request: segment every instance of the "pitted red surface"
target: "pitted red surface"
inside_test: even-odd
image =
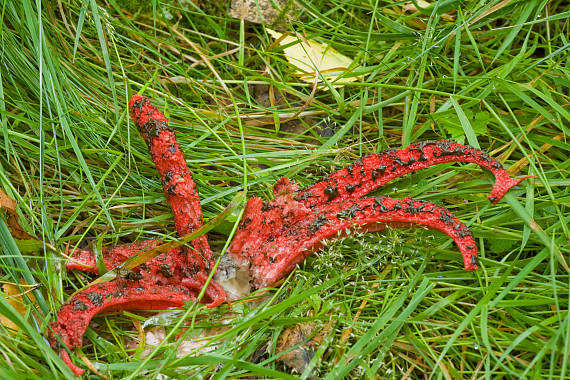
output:
[[[403,149],[393,149],[359,159],[355,163],[300,191],[297,185],[286,178],[280,179],[273,189],[274,199],[266,202],[256,197],[249,199],[237,233],[227,251],[234,262],[249,269],[255,286],[259,288],[271,285],[287,275],[311,253],[320,248],[323,240],[341,237],[356,230],[366,232],[378,231],[390,226],[398,227],[420,225],[441,231],[452,238],[461,252],[465,270],[477,270],[477,248],[470,230],[445,208],[426,201],[409,198],[397,199],[382,196],[366,197],[369,192],[398,177],[435,164],[453,162],[468,162],[477,164],[491,171],[495,177],[495,183],[488,200],[496,204],[504,194],[524,178],[512,179],[498,162],[482,151],[449,141],[425,141],[413,144]],[[213,263],[213,255],[205,235],[191,241],[189,248],[177,248],[156,257],[111,281],[86,288],[70,299],[59,311],[50,341],[77,376],[85,371],[75,365],[60,342],[68,348],[79,347],[85,330],[93,316],[104,311],[135,309],[161,309],[181,305],[196,298],[206,282]],[[165,195],[174,215],[174,225],[180,237],[202,226],[203,218],[196,186],[173,132],[168,126],[168,119],[145,97],[135,94],[129,103],[131,115],[147,144],[163,185]],[[102,250],[107,269],[118,266],[131,256],[155,247],[162,242],[156,239]],[[78,263],[70,262],[67,268],[97,273],[95,258],[91,251],[81,250],[73,257]],[[213,308],[226,300],[224,290],[212,280],[207,288],[202,302]]]

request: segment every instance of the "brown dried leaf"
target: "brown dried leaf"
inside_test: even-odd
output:
[[[312,339],[278,358],[277,360],[282,362],[294,372],[303,373],[306,368],[312,359],[319,346],[323,343],[332,330],[332,323],[321,326],[314,322],[307,322],[298,324],[292,327],[285,329],[278,338],[276,349],[276,354],[283,352],[299,344],[314,335]]]
[[[17,205],[17,202],[10,197],[1,189],[0,190],[0,208],[4,208],[5,209],[11,213],[14,213]]]
[[[0,188],[0,209],[7,210],[6,223],[10,232],[15,239],[26,240],[37,240],[36,238],[26,232],[21,226],[17,218],[16,210],[17,202],[10,197]]]
[[[38,241],[38,239],[31,235],[26,232],[21,226],[16,216],[17,215],[8,215],[7,222],[8,228],[11,234],[15,239],[24,240],[31,240]]]

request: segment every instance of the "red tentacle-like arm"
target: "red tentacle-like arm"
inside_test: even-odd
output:
[[[111,269],[121,264],[133,255],[141,253],[149,249],[151,249],[162,243],[160,240],[148,240],[129,244],[119,245],[112,248],[104,247],[102,251],[102,259],[103,257],[106,269]],[[94,274],[98,274],[98,270],[95,257],[93,251],[89,250],[77,250],[73,256],[73,260],[68,262],[66,265],[66,269],[71,270],[77,270]]]
[[[203,217],[198,193],[190,171],[172,129],[168,125],[168,120],[158,109],[150,104],[148,98],[135,94],[129,102],[131,116],[148,146],[152,158],[162,182],[165,196],[173,212],[176,230],[180,236],[188,234],[203,225]],[[202,235],[190,243],[193,249],[189,249],[186,266],[191,267],[198,277],[207,277],[209,269],[213,263],[213,254],[209,246],[206,235]],[[121,246],[110,249],[104,249],[102,253],[107,268],[110,269],[123,262],[131,255],[141,251],[140,247],[152,244],[154,240],[136,243],[131,246]],[[74,256],[74,260],[67,264],[66,268],[96,273],[94,254],[88,250],[82,250]],[[225,300],[221,291],[220,296],[219,304]]]
[[[92,318],[97,314],[108,311],[132,309],[160,310],[181,305],[190,300],[195,300],[195,295],[191,293],[184,286],[172,284],[168,285],[150,284],[144,281],[122,279],[94,285],[85,289],[72,298],[59,310],[57,321],[51,325],[52,331],[50,338],[53,347],[57,350],[64,361],[77,376],[81,375],[84,371],[73,363],[64,347],[70,349],[81,346],[83,336]]]
[[[148,98],[135,94],[131,99],[129,103],[132,118],[137,126],[140,133],[148,145],[151,156],[162,182],[164,193],[174,215],[174,223],[179,236],[185,235],[202,226],[203,218],[200,201],[192,175],[186,163],[185,158],[176,140],[174,132],[168,125],[168,120],[158,109],[150,104]],[[209,246],[206,235],[202,235],[190,243],[193,248],[188,255],[188,265],[193,267],[195,271],[206,271],[213,263],[213,254]],[[110,269],[123,262],[131,255],[140,252],[140,247],[152,244],[154,240],[136,243],[131,246],[121,246],[110,249],[104,249],[102,254],[107,268]],[[67,264],[66,268],[96,273],[94,254],[88,250],[82,250],[74,255],[74,260]]]
[[[508,190],[527,177],[517,179],[513,178],[503,169],[501,164],[486,153],[472,147],[445,140],[438,141],[425,141],[412,144],[403,149],[392,149],[364,157],[349,166],[334,173],[325,179],[297,193],[296,199],[312,207],[335,200],[340,201],[347,199],[359,198],[394,179],[415,171],[438,164],[453,162],[465,162],[474,163],[491,171],[495,177],[495,184],[488,198],[495,205]]]
[[[186,163],[185,158],[176,140],[174,132],[168,125],[168,120],[156,107],[152,106],[147,98],[136,94],[131,99],[129,103],[132,118],[137,126],[141,135],[149,146],[149,150],[163,184],[165,195],[174,215],[175,226],[179,236],[186,235],[203,225],[203,219],[199,196],[190,171]],[[207,261],[206,264],[212,264],[213,255],[205,234],[191,242],[196,251],[190,256],[195,258],[193,265],[205,266],[204,257]]]
[[[507,191],[526,177],[518,179],[511,178],[498,162],[485,153],[471,147],[447,141],[426,141],[410,145],[404,149],[393,149],[362,158],[353,164],[332,174],[325,179],[301,191],[285,177],[274,188],[275,200],[267,203],[258,198],[250,198],[242,221],[241,228],[236,235],[229,250],[231,257],[238,265],[248,267],[253,274],[254,284],[259,287],[270,285],[285,276],[308,255],[320,247],[320,240],[334,238],[339,231],[349,231],[349,227],[357,226],[366,231],[379,231],[388,225],[397,226],[423,225],[441,231],[452,237],[462,253],[466,270],[477,270],[477,249],[471,231],[444,208],[430,203],[409,198],[397,200],[384,197],[362,199],[364,195],[398,177],[435,164],[451,162],[468,162],[475,163],[490,170],[495,175],[495,183],[488,200],[496,204]]]
[[[443,232],[452,238],[463,255],[465,270],[477,270],[477,248],[470,230],[446,209],[429,202],[408,198],[398,200],[382,196],[378,197],[334,202],[318,207],[309,207],[297,201],[289,194],[285,194],[268,203],[264,202],[259,198],[250,198],[242,222],[229,250],[231,257],[239,266],[249,266],[255,286],[259,288],[271,285],[289,273],[311,253],[321,248],[323,240],[341,238],[354,231],[371,232],[383,230],[388,226],[401,227],[421,225]]]
[[[49,341],[57,348],[64,360],[77,375],[84,372],[72,363],[66,351],[61,347],[60,342],[70,349],[81,346],[82,337],[91,319],[97,314],[108,311],[141,309],[150,310],[161,310],[169,307],[182,306],[185,302],[196,299],[207,279],[207,274],[187,265],[187,254],[183,248],[179,247],[158,256],[131,271],[126,271],[113,281],[94,285],[83,290],[66,302],[58,312],[57,321],[51,325],[53,331]],[[112,268],[132,255],[154,248],[160,244],[160,240],[149,240],[129,245],[118,246],[112,249],[104,250],[103,255],[109,268]],[[212,280],[206,290],[202,302],[207,303],[209,307],[219,306],[225,299],[225,291]],[[90,251],[79,251],[78,260],[84,265],[72,264],[67,267],[76,267],[89,272],[97,273],[94,258]]]

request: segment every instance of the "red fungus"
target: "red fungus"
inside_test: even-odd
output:
[[[168,121],[158,109],[150,104],[148,98],[135,94],[131,99],[129,103],[132,117],[139,130],[140,134],[145,139],[163,185],[164,193],[174,215],[175,226],[179,236],[183,236],[200,227],[203,223],[203,219],[199,196],[190,171],[186,163],[185,158],[176,140],[173,130],[168,127]],[[213,263],[213,254],[208,243],[207,238],[204,234],[190,243],[196,250],[189,253],[190,264],[202,270]]]
[[[125,280],[123,281],[112,281],[94,285],[82,291],[60,308],[57,321],[51,325],[53,332],[58,337],[50,336],[52,346],[57,350],[64,361],[77,376],[81,375],[84,371],[72,362],[66,350],[61,346],[61,342],[68,348],[81,347],[82,339],[91,319],[97,314],[106,311],[135,309],[158,310],[181,306],[189,300],[195,300],[194,296],[186,287],[179,285],[160,285],[149,281],[133,280]]]
[[[477,248],[470,230],[453,215],[444,208],[425,201],[406,198],[400,200],[382,196],[357,199],[348,199],[311,207],[295,200],[290,192],[278,196],[270,202],[265,202],[259,198],[249,199],[240,227],[228,251],[234,262],[243,267],[249,267],[255,287],[260,288],[271,285],[288,274],[309,255],[320,248],[323,240],[342,237],[352,231],[372,232],[384,230],[387,226],[398,227],[421,225],[444,232],[454,240],[463,255],[465,270],[476,270]]]
[[[495,183],[493,189],[488,198],[495,205],[508,190],[529,176],[516,179],[510,177],[501,164],[486,153],[472,147],[445,140],[432,141],[428,140],[412,144],[402,149],[392,149],[364,157],[352,164],[330,175],[325,179],[299,192],[295,198],[311,207],[332,201],[359,198],[394,179],[415,171],[438,164],[453,162],[465,162],[474,163],[491,171],[495,177]]]
[[[177,248],[156,257],[122,276],[109,282],[88,287],[69,299],[58,312],[57,321],[51,325],[53,332],[50,337],[51,344],[58,349],[62,358],[77,376],[85,371],[74,365],[61,343],[69,349],[81,346],[82,337],[92,317],[101,312],[112,310],[143,309],[162,309],[181,305],[190,300],[195,300],[207,280],[213,261],[213,254],[208,244],[207,237],[204,235],[190,242],[191,247]],[[202,213],[198,194],[183,154],[180,150],[173,131],[168,126],[168,121],[160,111],[151,105],[147,98],[135,94],[129,104],[132,117],[142,136],[148,144],[151,155],[162,181],[165,195],[174,213],[175,226],[180,236],[192,232],[203,224]],[[133,244],[117,246],[111,249],[104,249],[102,253],[107,268],[112,269],[133,255],[155,247],[162,242],[157,240],[149,240]],[[67,269],[76,269],[97,273],[95,258],[91,251],[82,250],[76,255],[75,260],[67,265]],[[209,307],[216,307],[226,300],[225,292],[219,285],[211,281],[201,302],[207,303]]]
[[[495,205],[507,191],[525,178],[514,179],[488,154],[474,148],[448,141],[425,141],[400,149],[393,149],[362,158],[353,164],[330,175],[325,179],[301,191],[285,177],[274,186],[275,199],[268,202],[256,197],[249,199],[237,233],[229,248],[229,264],[244,269],[258,288],[271,285],[288,274],[311,253],[320,248],[323,240],[341,237],[353,231],[373,232],[392,226],[398,227],[421,225],[444,232],[453,239],[462,254],[465,270],[477,270],[477,248],[470,230],[446,209],[429,202],[410,198],[394,199],[382,196],[364,197],[367,193],[398,177],[435,164],[451,162],[468,162],[477,164],[491,171],[495,177],[495,183],[489,199]],[[83,334],[93,316],[104,311],[132,309],[161,309],[181,305],[190,300],[195,300],[206,281],[214,259],[206,238],[205,234],[192,241],[189,249],[177,248],[156,257],[111,281],[90,286],[72,297],[59,311],[56,322],[52,323],[51,343],[77,376],[85,371],[74,365],[62,343],[69,349],[80,346]],[[189,169],[164,115],[149,103],[146,97],[134,95],[129,104],[132,117],[147,144],[163,184],[165,194],[174,214],[175,226],[180,237],[202,226],[203,220],[199,197]],[[151,249],[161,243],[156,239],[102,250],[102,255],[108,269],[114,268],[136,253]],[[77,253],[67,268],[97,273],[95,259],[92,251],[82,250]],[[226,300],[226,293],[216,282],[211,281],[202,300],[210,307],[215,307]]]

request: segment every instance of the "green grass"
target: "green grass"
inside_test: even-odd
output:
[[[291,132],[284,120],[304,106],[313,85],[301,82],[262,26],[236,21],[226,16],[226,2],[154,1],[139,9],[134,1],[63,0],[42,2],[5,0],[1,3],[0,108],[0,187],[18,202],[17,217],[23,228],[46,244],[14,239],[4,222],[0,221],[0,281],[38,284],[32,298],[22,297],[28,314],[21,316],[0,296],[0,312],[20,326],[17,333],[0,326],[0,378],[66,378],[72,375],[43,338],[60,305],[93,278],[64,271],[66,248],[101,246],[172,234],[172,217],[146,147],[126,113],[129,95],[143,91],[170,119],[197,182],[207,221],[219,214],[239,190],[269,199],[275,180],[285,175],[305,186],[363,155],[425,139],[448,138],[478,146],[518,169],[517,175],[536,174],[494,207],[485,199],[492,186],[489,175],[474,165],[450,165],[422,170],[385,186],[381,193],[395,197],[413,196],[446,206],[472,229],[480,249],[481,269],[473,273],[463,272],[458,250],[445,235],[422,229],[406,229],[346,238],[310,257],[258,306],[240,302],[210,310],[193,304],[165,319],[148,319],[153,313],[119,312],[95,318],[74,361],[83,354],[104,376],[153,379],[158,375],[221,379],[254,376],[308,378],[341,378],[570,378],[569,250],[570,160],[570,14],[567,1],[439,1],[440,7],[403,13],[404,1],[301,1],[289,29],[330,45],[355,60],[362,79],[339,88],[318,91],[303,113],[302,134]],[[277,338],[284,329],[309,320],[331,328],[305,373],[293,373],[278,361]],[[165,325],[170,338],[145,360],[128,344],[140,340],[135,325],[146,322],[145,329]],[[215,350],[177,359],[178,334],[195,337],[222,326],[210,341]],[[256,95],[255,86],[265,85],[286,96],[287,103],[267,107]],[[231,225],[231,220],[208,235],[215,252],[223,248]],[[333,137],[319,137],[318,124],[327,116],[338,127]]]

